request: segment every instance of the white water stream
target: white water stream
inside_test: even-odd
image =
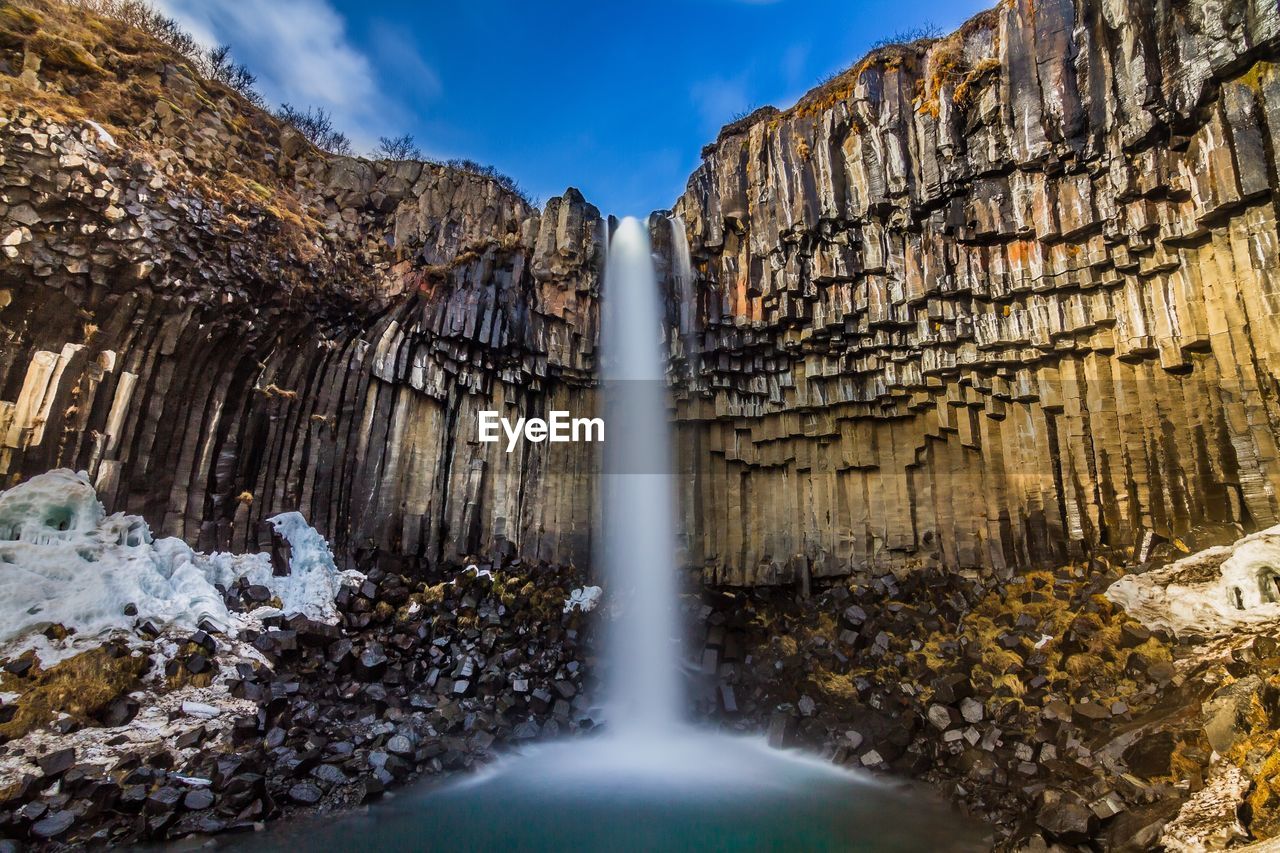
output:
[[[679,689],[676,569],[674,565],[673,490],[660,300],[646,227],[633,217],[621,220],[610,244],[606,271],[602,329],[605,436],[603,478],[603,526],[597,564],[603,566],[614,616],[607,653],[609,725],[618,734],[633,737],[668,732],[678,724]]]

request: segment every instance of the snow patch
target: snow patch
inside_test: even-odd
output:
[[[15,644],[9,655],[33,648],[45,666],[83,651],[83,640],[150,621],[158,628],[194,629],[205,619],[222,629],[246,627],[252,620],[229,611],[217,586],[227,589],[240,577],[269,588],[281,600],[283,614],[301,613],[313,619],[332,622],[337,616],[334,599],[343,582],[358,575],[338,572],[326,542],[297,512],[284,513],[269,520],[291,546],[290,575],[274,578],[268,555],[202,554],[175,537],[156,540],[142,517],[120,513],[107,516],[86,474],[58,468],[0,493],[0,644]],[[50,641],[38,632],[56,623],[74,632],[66,641]]]
[[[95,131],[100,142],[104,144],[111,149],[119,148],[112,135],[101,125],[95,121],[86,119],[85,122]]]
[[[210,719],[218,716],[223,712],[220,708],[209,704],[195,701],[184,701],[181,706],[182,713],[188,716]]]
[[[1229,633],[1240,627],[1280,622],[1280,529],[1279,525],[1243,538],[1229,546],[1216,546],[1186,557],[1159,569],[1123,577],[1109,587],[1106,596],[1149,627],[1166,629],[1176,634],[1191,632],[1212,636]]]
[[[598,605],[603,592],[600,586],[586,586],[571,591],[570,596],[565,603],[563,612],[567,613],[577,610],[584,613],[593,611]]]
[[[483,578],[493,579],[494,575],[491,569],[481,569],[475,564],[470,564],[465,568],[463,573],[473,573],[476,579]],[[449,582],[456,585],[456,579]]]

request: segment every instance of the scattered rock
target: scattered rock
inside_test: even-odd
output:
[[[201,811],[209,808],[214,804],[215,800],[213,792],[206,788],[197,788],[188,792],[183,799],[183,804],[186,809],[193,811]]]
[[[34,823],[31,828],[31,832],[39,838],[48,840],[56,838],[66,832],[75,823],[75,815],[69,811],[64,810],[51,812],[45,817]]]
[[[320,788],[315,784],[308,782],[302,782],[294,785],[289,789],[288,793],[290,800],[297,804],[307,806],[314,805],[319,802],[323,794]]]
[[[73,766],[76,760],[76,751],[73,747],[56,750],[38,758],[37,763],[44,776],[51,779],[62,775]]]
[[[1169,775],[1171,771],[1172,754],[1176,744],[1173,734],[1167,730],[1142,736],[1123,752],[1123,760],[1133,772],[1142,777],[1149,778]]]
[[[1097,818],[1091,810],[1076,799],[1053,792],[1046,792],[1046,801],[1036,816],[1036,823],[1054,839],[1066,844],[1084,843],[1091,838],[1097,826]]]

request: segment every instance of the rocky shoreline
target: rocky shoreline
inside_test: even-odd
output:
[[[1214,638],[1149,629],[1105,596],[1125,571],[1101,558],[1090,565],[1029,573],[996,583],[929,570],[821,584],[812,589],[718,589],[685,596],[685,612],[702,627],[689,654],[694,716],[716,727],[765,735],[775,748],[803,748],[856,771],[922,783],[952,800],[964,815],[991,826],[996,850],[1096,849],[1117,851],[1222,849],[1273,835],[1280,823],[1280,641],[1267,628]],[[116,697],[87,719],[61,714],[51,727],[0,745],[0,764],[15,781],[0,794],[0,838],[37,849],[131,843],[260,830],[271,821],[311,813],[349,810],[414,781],[473,770],[520,743],[589,734],[603,723],[592,704],[595,616],[566,605],[584,579],[576,570],[514,563],[460,567],[432,585],[373,570],[338,595],[339,624],[278,615],[235,637],[202,630],[180,636],[140,627],[133,638],[103,645],[105,657],[127,655],[130,644],[170,645],[173,652],[155,675],[169,689]],[[7,663],[2,688],[44,677],[29,656]],[[229,606],[243,612],[262,605],[263,589],[241,584],[227,591]]]
[[[844,766],[928,782],[967,814],[992,826],[998,850],[1093,849],[1123,851],[1221,849],[1272,836],[1280,826],[1280,754],[1274,729],[1280,714],[1280,646],[1271,625],[1212,639],[1148,628],[1106,597],[1107,589],[1126,573],[1121,564],[1099,558],[1090,563],[992,581],[931,570],[823,584],[806,597],[798,590],[719,590],[706,594],[701,712],[740,729],[766,731],[775,746],[805,746]]]
[[[11,849],[119,845],[262,828],[262,822],[300,813],[350,808],[417,779],[468,770],[488,761],[505,745],[584,733],[595,726],[589,702],[590,631],[580,611],[564,607],[579,574],[572,570],[513,562],[501,567],[473,564],[432,585],[373,570],[359,586],[344,587],[337,600],[341,621],[333,626],[300,616],[266,618],[263,629],[229,637],[212,630],[174,636],[141,629],[127,642],[146,651],[165,642],[179,645],[156,679],[171,690],[136,700],[123,693],[83,720],[62,714],[52,727],[0,745],[0,764],[10,782],[0,793],[0,835]],[[42,675],[29,657],[7,663],[3,686],[8,691]],[[246,586],[228,590],[228,604],[242,610],[260,606],[263,589]]]

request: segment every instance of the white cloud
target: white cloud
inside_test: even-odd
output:
[[[210,27],[207,16],[203,13],[207,11],[202,5],[184,0],[153,0],[152,5],[162,12],[178,21],[197,41],[206,46],[211,46],[219,43],[218,37]]]
[[[247,65],[258,78],[258,89],[273,104],[288,102],[300,107],[323,106],[333,114],[336,125],[351,136],[358,149],[367,149],[378,134],[388,132],[400,110],[382,94],[373,62],[349,39],[344,18],[325,0],[158,0],[158,6],[206,44],[232,44],[234,57]],[[421,60],[418,75],[434,74]],[[413,51],[405,41],[397,52]]]
[[[440,95],[443,88],[439,74],[420,54],[416,45],[403,29],[398,29],[380,19],[371,26],[371,40],[383,67],[394,68],[398,78],[412,81],[414,89],[421,94],[431,97]]]

